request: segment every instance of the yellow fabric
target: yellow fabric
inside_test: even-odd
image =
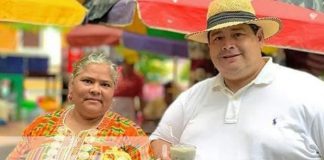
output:
[[[262,48],[262,52],[263,52],[267,55],[273,55],[273,56],[277,55],[278,51],[278,48],[267,46],[266,46]]]
[[[0,0],[0,21],[4,21],[15,22],[36,24],[45,25],[71,26],[79,25],[83,20],[86,14],[86,9],[78,1],[74,0]]]
[[[126,31],[132,32],[144,35],[148,34],[147,33],[145,25],[143,24],[138,15],[138,11],[136,9],[135,11],[134,18],[132,24],[126,27],[125,28]]]
[[[134,64],[138,62],[139,60],[139,55],[137,51],[135,50],[130,49],[123,47],[120,46],[115,48],[117,52],[118,53],[123,56],[124,59],[127,64]]]
[[[17,31],[9,26],[4,24],[0,24],[0,51],[8,51],[15,52],[17,47]],[[1,13],[1,9],[0,11]]]

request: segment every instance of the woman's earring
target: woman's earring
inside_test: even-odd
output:
[[[72,98],[71,94],[68,94],[68,100],[71,101],[72,99]]]

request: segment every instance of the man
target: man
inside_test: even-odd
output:
[[[138,110],[140,114],[142,110],[144,105],[144,102],[142,98],[143,97],[142,95],[144,83],[144,77],[135,71],[134,64],[137,60],[131,59],[129,57],[125,57],[125,59],[122,64],[121,67],[118,79],[117,87],[114,96],[114,102],[112,107],[112,111],[116,112],[133,121],[137,121],[137,123],[141,123],[136,117],[137,110]]]
[[[219,72],[217,76],[205,80],[196,84],[184,92],[169,106],[156,130],[151,134],[151,144],[156,156],[162,159],[169,159],[168,149],[173,144],[188,144],[196,146],[196,160],[283,160],[302,160],[306,159],[319,160],[324,157],[324,82],[305,72],[295,70],[274,64],[271,58],[262,58],[261,49],[264,44],[265,39],[271,37],[281,29],[281,23],[278,19],[269,17],[260,19],[255,17],[255,13],[250,0],[213,0],[209,7],[207,17],[207,30],[187,35],[187,38],[199,42],[208,43],[212,62]]]
[[[181,89],[177,84],[177,83],[173,81],[166,82],[168,83],[163,84],[163,96],[161,97],[155,98],[155,99],[148,102],[145,107],[143,111],[144,119],[145,119],[143,123],[142,127],[148,134],[152,133],[157,126],[162,116],[169,105],[174,101],[177,96],[181,91]]]

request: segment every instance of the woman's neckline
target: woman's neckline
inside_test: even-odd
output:
[[[66,111],[63,118],[63,125],[74,134],[78,134],[85,131],[89,131],[91,130],[98,129],[107,113],[105,113],[103,117],[101,119],[97,124],[93,126],[88,129],[81,130],[77,133],[73,130],[71,129],[67,123],[67,119],[70,114],[70,117],[75,106],[73,105],[71,105]]]

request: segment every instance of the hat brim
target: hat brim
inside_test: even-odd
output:
[[[188,33],[185,37],[190,40],[196,41],[202,43],[208,43],[208,39],[207,35],[209,31],[216,30],[224,28],[241,24],[255,24],[259,26],[263,29],[265,39],[269,38],[277,33],[281,30],[281,22],[278,18],[272,17],[268,17],[264,18],[260,18],[252,20],[247,21],[243,21],[229,22],[218,25],[215,26],[210,28],[203,31],[200,31],[189,34]]]

